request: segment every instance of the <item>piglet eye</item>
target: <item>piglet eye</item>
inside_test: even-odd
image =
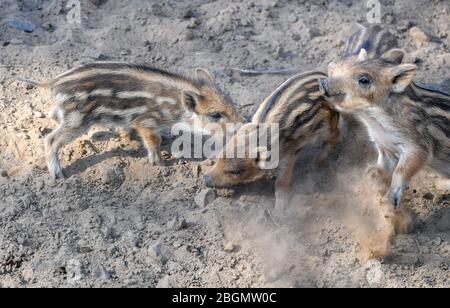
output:
[[[371,80],[370,77],[363,75],[365,76],[360,76],[358,80],[359,85],[363,87],[367,87],[371,84]]]
[[[209,116],[213,121],[217,121],[221,120],[224,116],[222,113],[216,112],[217,113],[213,113],[209,114]]]
[[[241,169],[237,169],[235,170],[230,170],[226,172],[228,175],[235,176],[239,176],[243,174],[243,170]]]

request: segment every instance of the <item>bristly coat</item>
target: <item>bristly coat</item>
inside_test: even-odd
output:
[[[45,139],[49,170],[54,178],[64,177],[57,153],[60,147],[74,140],[95,125],[100,125],[114,128],[119,127],[135,130],[142,139],[149,153],[149,159],[152,164],[162,164],[160,153],[161,133],[168,130],[173,124],[186,122],[193,125],[199,122],[201,127],[209,123],[217,123],[224,125],[229,122],[243,122],[242,118],[226,95],[215,85],[210,74],[205,69],[197,69],[195,77],[190,77],[145,65],[111,62],[98,62],[80,66],[66,72],[48,82],[25,81],[35,85],[51,88],[53,93],[54,107],[49,115],[61,125]]]
[[[444,177],[450,178],[450,95],[430,87],[426,88],[419,86],[413,81],[417,67],[412,64],[398,62],[404,57],[405,53],[399,50],[390,50],[379,59],[373,59],[367,58],[367,54],[363,49],[357,59],[346,59],[330,65],[328,79],[321,82],[325,94],[329,97],[329,101],[340,111],[353,114],[367,127],[371,139],[377,147],[378,153],[378,161],[376,171],[384,179],[389,189],[386,196],[389,202],[395,206],[400,204],[405,190],[414,176],[423,168],[427,166]]]

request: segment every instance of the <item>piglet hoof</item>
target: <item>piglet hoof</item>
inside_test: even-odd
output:
[[[393,187],[395,188],[391,188],[386,196],[387,200],[387,202],[395,208],[398,208],[400,205],[402,200],[403,190],[404,189],[397,187]]]
[[[56,186],[58,182],[58,180],[63,179],[65,179],[65,176],[62,170],[56,173],[52,173],[49,180],[49,184],[52,186]]]
[[[155,166],[165,166],[164,160],[158,155],[156,154],[149,154],[148,159],[150,165]]]
[[[162,160],[157,160],[155,161],[149,160],[150,165],[153,166],[161,166],[161,167],[165,166],[165,162]]]
[[[51,174],[51,179],[55,181],[57,181],[59,179],[64,179],[65,177],[65,175],[62,169],[61,168],[57,168],[57,169],[52,171]]]

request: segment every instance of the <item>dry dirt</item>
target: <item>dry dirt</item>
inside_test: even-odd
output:
[[[425,172],[415,179],[404,206],[414,213],[414,229],[406,234],[396,235],[388,246],[389,231],[382,212],[370,190],[357,190],[366,164],[373,161],[370,147],[353,142],[356,138],[365,139],[363,132],[343,136],[339,147],[326,164],[320,168],[309,163],[312,154],[305,153],[298,163],[289,217],[280,217],[267,211],[273,204],[273,181],[268,181],[226,192],[220,190],[216,199],[205,207],[198,207],[193,199],[203,187],[199,170],[208,167],[205,162],[168,159],[168,167],[149,167],[140,142],[121,140],[113,132],[95,131],[62,150],[61,157],[68,179],[52,183],[44,166],[42,138],[56,125],[46,116],[52,105],[46,90],[31,89],[14,80],[16,76],[44,79],[52,77],[75,65],[96,60],[118,60],[149,63],[170,68],[189,70],[198,66],[206,67],[214,73],[220,85],[229,92],[244,114],[250,115],[254,106],[288,77],[267,75],[254,77],[242,76],[233,68],[286,68],[301,71],[321,69],[338,56],[348,35],[353,31],[355,22],[365,22],[366,1],[343,1],[231,0],[153,1],[135,0],[81,1],[82,25],[67,23],[64,0],[1,0],[0,8],[0,287],[271,287],[450,287],[450,211],[449,182]],[[422,62],[417,81],[436,84],[449,77],[450,49],[450,3],[445,0],[388,0],[382,1],[383,25],[399,37],[402,45]],[[34,23],[38,27],[30,34],[3,23],[10,18]],[[409,29],[415,25],[432,36],[431,42],[414,41]],[[371,253],[390,248],[389,257],[369,260]]]

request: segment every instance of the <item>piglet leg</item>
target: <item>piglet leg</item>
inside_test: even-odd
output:
[[[64,178],[64,174],[59,160],[58,153],[61,147],[71,142],[85,133],[89,128],[89,126],[84,126],[80,125],[80,115],[76,113],[72,113],[63,121],[60,126],[51,133],[45,138],[45,150],[47,158],[48,169],[50,173],[53,180]]]
[[[136,126],[135,129],[139,136],[142,138],[144,145],[148,152],[148,156],[150,164],[155,165],[165,165],[161,157],[160,150],[162,139],[159,133],[155,129],[140,126]]]
[[[292,179],[294,166],[296,161],[296,156],[290,154],[288,157],[280,161],[280,165],[278,171],[277,178],[275,184],[275,195],[276,199],[275,210],[280,211],[287,209],[289,201],[289,190]]]
[[[410,184],[411,179],[423,168],[427,161],[421,155],[413,153],[407,153],[409,154],[402,155],[394,171],[390,188],[387,194],[388,201],[395,207],[399,206],[403,198],[404,190],[408,188]]]
[[[391,182],[395,168],[398,163],[397,159],[385,149],[379,145],[377,145],[378,155],[378,160],[376,165],[368,168],[366,172],[367,175],[377,182],[380,188],[380,193],[385,194],[391,184]]]

